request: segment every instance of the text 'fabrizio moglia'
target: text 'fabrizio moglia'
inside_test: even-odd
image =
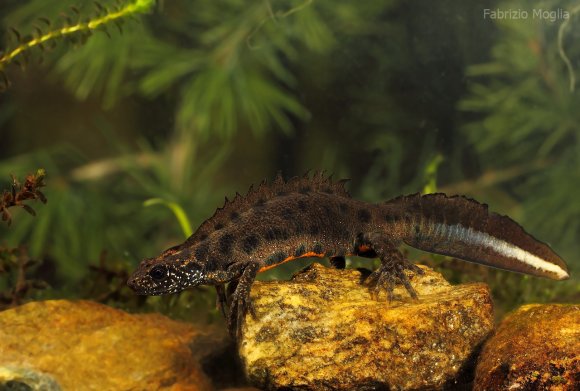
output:
[[[492,9],[487,8],[483,9],[483,19],[492,19],[525,20],[530,19],[543,20],[551,22],[554,22],[558,20],[566,20],[570,18],[570,13],[563,9],[559,8],[555,10],[550,10],[538,8],[530,10],[518,9]]]

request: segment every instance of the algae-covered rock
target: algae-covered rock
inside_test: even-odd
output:
[[[54,301],[34,302],[0,313],[0,389],[47,390],[209,390],[211,385],[201,371],[194,353],[196,341],[204,338],[203,334],[191,325],[173,321],[158,314],[133,315],[94,302],[58,300]]]
[[[331,269],[315,264],[293,277],[292,281],[256,282],[251,292],[257,315],[256,319],[247,315],[239,350],[249,379],[256,386],[267,389],[288,388],[313,390],[400,389],[435,388],[453,383],[462,370],[472,364],[474,352],[493,328],[493,308],[488,288],[485,284],[449,285],[440,275],[425,267],[425,275],[412,277],[412,284],[419,296],[419,301],[411,299],[403,287],[395,288],[395,299],[390,304],[383,293],[377,300],[371,296],[369,288],[361,284],[362,277],[360,271]]]
[[[509,315],[502,321],[493,337],[486,342],[477,365],[475,386],[475,390],[580,390],[580,305],[534,304],[523,306]]]
[[[0,391],[32,390],[53,391],[61,391],[62,389],[56,380],[52,377],[37,370],[20,367],[13,367],[9,365],[0,367]]]

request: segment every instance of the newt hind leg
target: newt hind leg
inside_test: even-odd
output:
[[[398,283],[402,284],[413,299],[418,299],[418,295],[412,286],[408,276],[405,272],[407,270],[417,274],[424,274],[423,270],[407,259],[403,255],[393,244],[377,235],[364,235],[360,238],[363,244],[371,248],[379,258],[381,262],[381,266],[369,275],[365,281],[366,284],[373,288],[373,295],[378,298],[380,291],[385,290],[389,301],[393,300],[394,296],[393,292],[396,284]]]

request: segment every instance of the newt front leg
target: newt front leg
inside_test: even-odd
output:
[[[258,262],[247,262],[249,263],[239,264],[232,266],[232,273],[240,276],[236,281],[231,283],[236,284],[235,289],[231,297],[229,312],[227,318],[227,326],[230,334],[238,339],[241,337],[241,330],[244,317],[248,312],[254,317],[256,316],[254,307],[251,300],[250,295],[251,286],[255,279],[258,272],[262,265]]]
[[[219,284],[215,286],[217,298],[216,296],[216,306],[225,318],[227,316],[226,311],[227,303],[228,305],[227,300],[228,296],[226,294],[226,289],[225,284]]]

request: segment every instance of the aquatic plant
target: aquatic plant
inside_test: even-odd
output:
[[[193,232],[191,222],[187,215],[182,206],[175,202],[168,201],[160,198],[153,198],[145,201],[143,206],[151,206],[159,204],[165,206],[170,209],[173,213],[179,224],[183,233],[186,238],[190,236]]]
[[[17,248],[12,248],[0,247],[0,311],[9,308],[19,305],[28,299],[33,297],[37,291],[48,288],[48,284],[43,280],[30,277],[30,272],[38,266],[40,262],[30,258],[25,247],[23,246]]]
[[[48,285],[42,280],[28,277],[30,270],[38,266],[39,262],[31,259],[25,246],[20,246],[16,248],[10,248],[0,245],[0,310],[21,304],[25,299],[33,294],[36,290],[45,289]],[[34,174],[27,175],[22,184],[16,177],[12,176],[12,182],[9,189],[3,191],[0,197],[0,213],[9,226],[13,218],[7,208],[20,207],[35,217],[36,211],[25,202],[36,200],[46,203],[46,198],[40,188],[44,187],[45,170],[40,169]]]
[[[126,282],[129,276],[129,271],[123,267],[123,263],[108,257],[106,250],[100,253],[98,264],[90,264],[85,284],[82,285],[85,287],[84,295],[92,300],[105,303],[111,300],[121,301],[127,303],[131,301],[131,298],[127,297]]]
[[[16,177],[12,176],[12,183],[9,190],[4,190],[0,197],[0,213],[3,221],[7,221],[8,225],[11,225],[12,217],[8,209],[11,207],[19,207],[23,209],[33,216],[36,215],[34,209],[24,202],[26,201],[35,200],[39,200],[43,203],[46,203],[46,198],[40,189],[46,185],[44,183],[45,173],[44,169],[39,169],[35,174],[31,174],[26,177],[24,183],[20,183]]]
[[[109,36],[108,25],[115,24],[121,32],[122,20],[136,14],[150,11],[156,0],[135,0],[135,1],[113,7],[109,7],[98,2],[94,2],[96,9],[95,15],[87,18],[76,6],[70,6],[71,14],[66,16],[64,25],[57,27],[53,27],[53,23],[47,18],[39,15],[37,19],[40,23],[34,26],[34,33],[30,36],[24,36],[15,28],[10,29],[15,43],[12,48],[7,48],[4,53],[0,53],[0,76],[6,88],[10,82],[3,71],[6,66],[13,62],[23,67],[23,63],[19,62],[17,58],[22,57],[27,60],[32,49],[37,48],[44,50],[46,46],[54,46],[59,39],[66,39],[76,42],[83,42],[96,31],[102,31]]]
[[[223,177],[221,169],[236,148],[235,135],[248,133],[253,136],[254,150],[269,153],[261,144],[268,134],[291,134],[295,122],[307,115],[294,88],[296,80],[289,68],[299,61],[298,53],[306,49],[318,54],[328,50],[335,44],[327,22],[315,2],[245,3],[233,0],[215,1],[205,0],[199,3],[184,1],[166,3],[160,13],[123,28],[123,34],[109,39],[104,35],[95,34],[79,48],[46,54],[43,67],[79,100],[100,99],[104,107],[111,107],[125,96],[144,97],[154,106],[170,108],[166,116],[177,120],[146,140],[143,136],[136,137],[138,145],[129,146],[126,140],[115,136],[123,130],[112,128],[110,123],[95,123],[96,133],[101,132],[115,156],[90,161],[75,148],[47,148],[21,158],[27,161],[44,161],[59,185],[50,189],[53,202],[36,225],[19,222],[19,226],[5,235],[12,244],[32,238],[30,252],[34,256],[49,252],[60,266],[58,273],[75,280],[85,273],[88,260],[96,258],[102,250],[129,258],[139,258],[181,235],[174,225],[164,223],[168,216],[161,208],[142,208],[143,200],[157,198],[181,205],[190,213],[192,224],[200,223],[220,203],[223,196],[240,190],[240,184]],[[44,7],[55,7],[61,2],[54,0],[32,0],[27,7],[17,7],[7,18],[18,27],[47,12]],[[363,16],[337,10],[327,4],[337,18],[335,30],[343,23],[359,26],[365,24]],[[16,158],[3,161],[0,171],[14,170],[21,162]],[[170,97],[171,105],[158,105],[154,102]],[[249,172],[247,187],[256,177]]]

